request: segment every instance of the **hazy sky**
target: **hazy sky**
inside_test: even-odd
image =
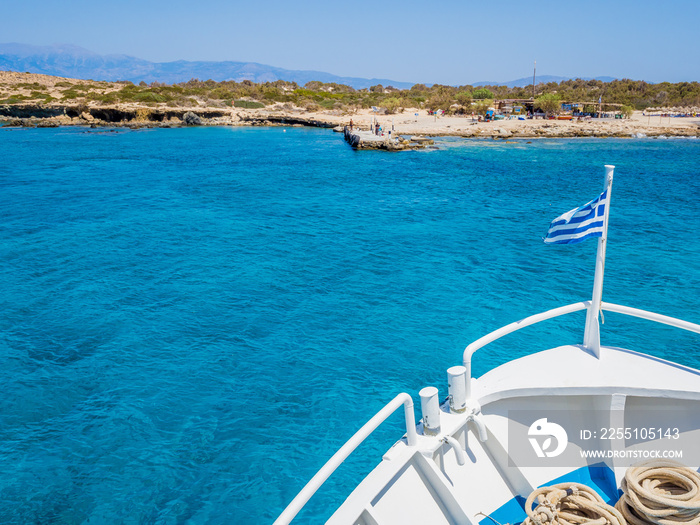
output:
[[[412,1],[263,0],[233,1],[130,0],[90,1],[23,0],[4,3],[0,41],[40,45],[60,43],[74,44],[102,54],[126,54],[157,62],[180,60],[251,61],[289,69],[319,70],[339,75],[424,83],[465,84],[481,81],[506,81],[532,75],[533,61],[537,61],[538,75],[578,76],[608,76],[656,81],[700,81],[700,0],[549,1]]]

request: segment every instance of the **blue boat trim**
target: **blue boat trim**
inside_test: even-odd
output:
[[[621,494],[616,483],[614,473],[606,464],[602,462],[577,469],[565,475],[545,483],[539,487],[554,485],[559,483],[572,482],[586,485],[595,490],[608,504],[613,505],[617,502]],[[517,496],[510,500],[490,515],[494,520],[504,525],[508,523],[521,523],[527,516],[525,509],[526,499],[521,496]],[[479,525],[495,525],[488,516],[479,521]]]

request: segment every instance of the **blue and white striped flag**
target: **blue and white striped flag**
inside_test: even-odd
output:
[[[581,242],[589,238],[598,237],[602,237],[604,228],[605,208],[607,202],[608,190],[606,189],[600,196],[586,204],[578,208],[569,211],[554,219],[551,223],[544,242],[548,244],[571,244]]]

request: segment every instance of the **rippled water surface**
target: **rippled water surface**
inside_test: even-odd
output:
[[[306,129],[168,129],[134,132],[99,132],[82,129],[6,129],[0,129],[0,385],[0,523],[125,524],[269,523],[344,440],[397,393],[434,385],[446,396],[446,368],[459,363],[464,346],[481,335],[526,315],[590,297],[596,242],[570,246],[545,246],[541,239],[552,218],[595,197],[603,188],[603,164],[616,164],[604,299],[700,322],[700,167],[700,140],[557,140],[517,142],[442,140],[439,150],[395,154],[351,151],[337,133]],[[626,346],[700,368],[697,337],[608,313],[602,331],[602,343]],[[300,523],[321,523],[402,432],[402,419],[396,415],[336,473],[300,516]],[[474,357],[476,374],[523,353],[582,340],[583,313],[539,325],[487,347]]]

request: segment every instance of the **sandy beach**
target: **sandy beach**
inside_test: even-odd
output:
[[[410,109],[402,113],[391,115],[375,115],[370,111],[365,111],[352,116],[353,123],[363,128],[368,128],[374,117],[386,131],[392,127],[397,134],[437,136],[489,137],[586,136],[631,136],[640,134],[650,136],[700,136],[700,117],[686,117],[682,118],[651,116],[645,116],[642,111],[638,111],[629,119],[550,120],[541,119],[521,120],[515,119],[486,122],[478,122],[471,117],[451,116],[431,116],[424,110]]]
[[[354,126],[367,131],[372,123],[377,120],[384,131],[392,129],[395,135],[449,136],[470,137],[528,138],[545,137],[573,137],[700,136],[700,117],[675,117],[645,116],[642,111],[637,111],[630,119],[590,119],[558,120],[540,119],[520,120],[516,119],[479,122],[470,116],[432,116],[425,109],[409,108],[402,112],[390,115],[376,114],[370,110],[362,110],[350,115],[334,115],[327,112],[303,113],[304,117],[337,126],[349,125],[351,119]],[[275,121],[287,113],[268,109],[255,111],[237,112],[233,119],[240,120],[252,119],[258,122]]]

